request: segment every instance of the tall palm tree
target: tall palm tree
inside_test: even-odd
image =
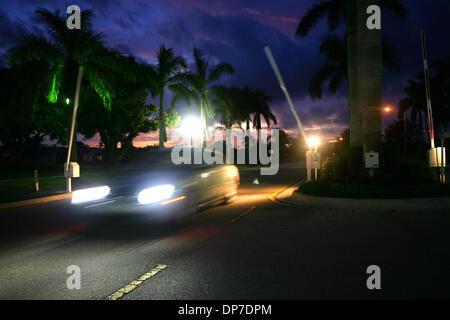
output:
[[[423,144],[424,120],[427,116],[427,106],[425,90],[425,84],[424,77],[423,73],[417,73],[415,80],[409,80],[407,86],[403,89],[406,97],[400,100],[399,105],[399,117],[403,116],[404,113],[410,111],[411,115],[411,120],[413,123],[417,123],[419,130],[419,154],[421,153]]]
[[[220,122],[224,124],[226,129],[231,129],[234,124],[238,118],[238,114],[236,108],[236,104],[233,98],[234,98],[233,91],[236,88],[230,88],[222,85],[218,85],[211,88],[211,91],[213,96],[212,103],[214,107],[214,113],[220,117]]]
[[[269,129],[272,122],[277,125],[277,121],[275,116],[272,112],[268,104],[269,101],[272,101],[272,98],[266,94],[264,90],[254,90],[252,93],[252,99],[254,103],[252,107],[253,117],[253,127],[257,132],[257,136],[256,145],[258,157],[259,159],[259,149],[260,131],[262,127],[261,124],[261,119],[263,116]],[[266,140],[265,143],[269,143]]]
[[[212,92],[215,90],[212,84],[217,81],[226,74],[234,74],[234,70],[230,64],[223,62],[217,64],[211,67],[209,66],[210,59],[205,59],[203,52],[197,48],[194,48],[195,72],[188,73],[188,86],[178,84],[171,87],[176,93],[173,101],[173,105],[181,99],[185,100],[190,104],[193,102],[200,107],[200,116],[202,124],[202,146],[205,147],[208,134],[207,133],[207,117],[213,118],[215,114],[211,100],[212,98]]]
[[[431,91],[433,103],[433,112],[437,128],[437,134],[448,132],[448,125],[450,122],[450,56],[443,58],[432,61],[431,66],[435,74],[431,81]]]
[[[381,118],[382,88],[382,51],[381,30],[369,30],[367,27],[367,15],[366,10],[371,5],[381,5],[381,0],[358,0],[356,5],[357,11],[357,31],[356,40],[357,46],[356,53],[358,66],[356,72],[356,79],[358,87],[357,95],[358,107],[362,121],[363,143],[363,152],[367,153],[372,151],[381,152],[382,144],[382,122]]]
[[[264,90],[253,90],[253,94],[255,102],[253,113],[254,111],[253,124],[253,128],[257,130],[258,134],[258,140],[259,138],[259,133],[261,129],[261,118],[264,118],[269,129],[272,122],[277,125],[277,120],[275,116],[272,112],[268,104],[268,102],[272,101],[272,98],[266,94]]]
[[[47,100],[51,103],[56,103],[59,98],[72,98],[75,94],[75,85],[78,71],[82,68],[84,77],[102,100],[104,106],[109,109],[111,105],[111,101],[114,94],[113,89],[103,71],[107,69],[112,69],[128,76],[126,71],[117,59],[120,55],[117,51],[106,48],[103,44],[101,34],[94,31],[92,25],[95,16],[91,10],[85,10],[81,12],[81,22],[83,28],[70,30],[66,26],[66,17],[57,10],[53,12],[46,9],[37,9],[35,13],[40,23],[45,27],[49,38],[32,34],[25,35],[17,44],[7,52],[10,64],[15,65],[37,60],[50,66],[47,73],[43,75],[42,87],[47,88],[46,93]],[[73,139],[73,151],[71,161],[76,161],[76,139]],[[76,138],[76,129],[74,134]]]
[[[434,72],[434,76],[430,78],[431,94],[431,98],[433,105],[433,119],[436,129],[435,131],[437,135],[445,132],[450,120],[450,97],[449,93],[450,89],[450,57],[433,61],[430,65]],[[424,74],[420,71],[413,80],[409,80],[407,85],[404,89],[405,97],[399,101],[399,118],[403,117],[404,112],[410,111],[411,117],[411,121],[418,126],[420,132],[419,139],[419,152],[421,152],[423,144],[424,122],[428,120],[428,115],[426,97]]]
[[[164,109],[164,93],[167,87],[168,88],[173,91],[177,88],[186,80],[185,75],[186,77],[187,64],[183,57],[175,56],[172,48],[166,48],[164,44],[161,44],[157,54],[157,65],[155,68],[151,67],[148,68],[150,85],[151,91],[154,98],[159,96],[159,116],[158,120],[159,126],[159,148],[164,148],[164,144],[167,140]]]
[[[399,0],[378,0],[374,1],[360,0],[323,0],[313,5],[302,18],[298,26],[296,36],[304,38],[321,19],[327,18],[328,27],[332,31],[336,30],[342,20],[345,21],[346,29],[347,53],[347,71],[349,83],[349,104],[351,135],[351,146],[363,146],[363,140],[366,149],[376,143],[376,138],[381,143],[381,115],[375,112],[375,106],[381,99],[381,71],[382,66],[381,49],[381,34],[379,30],[368,32],[366,25],[367,14],[366,10],[369,5],[377,5],[389,9],[401,17],[406,16],[406,10]],[[368,72],[373,69],[376,74],[375,77],[369,78]],[[377,138],[378,125],[380,130],[380,134]],[[379,50],[372,50],[379,47]]]
[[[252,117],[251,117],[254,112],[256,108],[256,101],[253,89],[248,85],[243,88],[234,88],[234,99],[237,111],[237,115],[240,126],[244,121],[246,125],[245,130],[250,130],[250,122],[252,121]]]
[[[341,86],[344,81],[348,80],[348,73],[347,46],[345,40],[333,34],[329,34],[322,38],[322,42],[319,49],[320,53],[325,54],[326,58],[326,62],[314,75],[310,82],[309,89],[310,96],[313,100],[317,100],[323,98],[323,88],[328,82],[328,92],[333,95],[336,93],[337,89]],[[389,71],[399,71],[399,58],[391,44],[384,39],[382,48],[383,58],[383,66]]]

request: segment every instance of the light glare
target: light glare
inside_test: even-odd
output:
[[[320,144],[320,139],[317,137],[312,137],[308,139],[307,143],[310,148],[317,148]]]
[[[202,130],[202,124],[200,120],[200,119],[193,117],[189,117],[185,119],[184,119],[181,124],[181,130],[185,133],[193,137],[197,137],[201,136]]]
[[[169,185],[163,185],[145,189],[138,193],[138,202],[141,204],[147,204],[165,200],[171,197],[174,191],[174,187],[175,186],[167,184]]]
[[[84,189],[78,190],[73,192],[72,197],[72,203],[74,204],[92,201],[101,199],[107,196],[110,192],[110,188],[107,186],[101,186],[103,187],[99,187]]]

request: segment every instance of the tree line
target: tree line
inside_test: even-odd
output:
[[[132,145],[133,139],[140,134],[159,130],[159,147],[163,149],[167,138],[166,129],[177,125],[181,119],[175,108],[183,101],[198,113],[202,122],[202,145],[206,144],[208,119],[218,118],[225,128],[241,127],[241,123],[246,123],[246,129],[250,129],[250,121],[256,130],[261,130],[263,118],[269,126],[277,121],[269,106],[271,99],[264,91],[250,88],[227,87],[219,83],[224,76],[234,74],[233,66],[225,62],[215,63],[198,48],[193,49],[194,66],[191,70],[184,58],[176,55],[173,49],[161,44],[156,54],[156,64],[149,64],[138,61],[135,57],[126,55],[106,45],[102,34],[95,31],[93,24],[95,17],[91,10],[81,11],[82,28],[69,30],[66,26],[66,17],[57,10],[37,9],[34,14],[47,33],[47,37],[27,33],[5,54],[10,67],[0,69],[0,107],[0,140],[3,146],[3,155],[12,162],[21,161],[25,153],[40,144],[47,135],[62,145],[68,144],[78,69],[83,66],[80,100],[75,134],[80,133],[89,138],[98,133],[109,162],[116,162],[123,158]],[[74,138],[71,162],[77,160],[76,143]],[[172,91],[173,101],[166,101],[167,92]],[[149,104],[149,96],[160,101]]]

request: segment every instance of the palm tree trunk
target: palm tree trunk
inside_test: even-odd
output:
[[[256,145],[257,159],[257,163],[260,163],[259,154],[259,150],[260,134],[260,126],[257,126],[257,136]]]
[[[70,162],[77,162],[78,158],[77,153],[77,125],[75,122],[74,133],[73,133],[72,148],[70,158]],[[75,116],[76,118],[76,115]]]
[[[225,142],[226,140],[225,149],[224,147],[225,153],[226,153],[228,149],[227,149],[231,144],[231,135],[232,121],[228,119],[226,120],[225,121],[226,125],[225,126]]]
[[[422,155],[423,143],[423,126],[422,111],[419,110],[419,115],[418,119],[419,123],[418,122],[419,128],[419,145],[418,147],[419,155]]]
[[[204,107],[204,99],[205,98],[201,97],[201,117],[202,129],[201,144],[202,148],[205,148],[206,146],[206,119]]]
[[[165,129],[164,112],[164,108],[163,104],[164,100],[163,95],[163,89],[160,94],[160,98],[159,117],[159,148],[162,149],[164,148],[165,136]]]
[[[346,6],[347,14],[347,65],[349,93],[348,92],[350,124],[350,147],[362,147],[363,143],[362,135],[362,121],[360,107],[358,104],[358,88],[357,73],[358,69],[357,52],[357,35],[356,0],[347,0]]]
[[[363,140],[363,147],[364,153],[372,151],[381,152],[381,110],[382,88],[382,57],[381,30],[369,30],[366,25],[368,16],[366,12],[367,8],[371,5],[376,5],[380,6],[380,0],[358,0],[356,5],[357,7],[357,18],[358,24],[357,45],[358,51],[357,55],[358,65],[357,77],[358,85],[358,100],[362,118]]]
[[[80,92],[83,73],[83,67],[79,65],[78,69],[77,82],[75,92],[74,107],[71,122],[71,126],[69,134],[68,151],[67,164],[65,170],[67,170],[69,165],[68,163],[72,161],[77,162],[77,133],[76,126],[77,108],[78,110]]]

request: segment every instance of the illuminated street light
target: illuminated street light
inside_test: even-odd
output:
[[[391,113],[389,112],[393,111],[393,108],[392,108],[389,106],[388,106],[384,108],[384,111],[387,113]]]
[[[69,105],[70,101],[70,99],[68,98],[66,98],[66,104]]]
[[[312,181],[311,170],[314,169],[315,175],[315,180],[317,180],[318,176],[318,171],[321,167],[321,156],[319,152],[318,151],[318,146],[320,145],[320,141],[319,137],[315,136],[307,139],[307,143],[310,149],[310,150],[306,152],[306,159],[307,177],[307,181]]]
[[[317,150],[317,149],[320,144],[320,139],[317,137],[312,137],[307,140],[307,143],[310,148],[310,149]]]
[[[186,134],[190,135],[191,142],[191,146],[193,145],[192,138],[201,136],[202,132],[202,123],[200,119],[195,117],[188,117],[181,122],[181,130]]]

